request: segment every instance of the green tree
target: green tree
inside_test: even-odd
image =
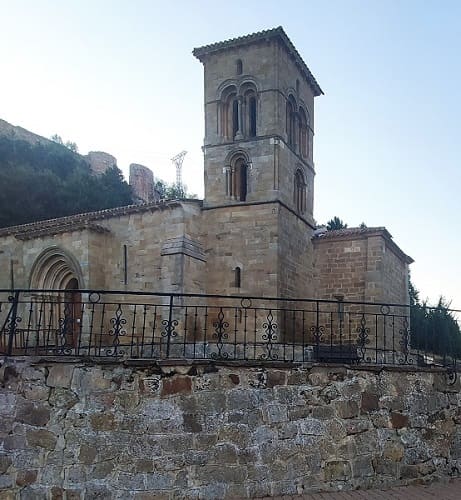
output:
[[[64,143],[61,136],[57,134],[55,134],[51,136],[51,140],[57,143],[57,144],[64,145]]]
[[[66,147],[71,151],[75,153],[78,153],[78,147],[76,143],[75,142],[67,141],[66,140],[65,147]]]
[[[409,280],[411,346],[411,347],[426,353],[432,353],[444,356],[453,356],[457,357],[461,356],[461,332],[460,327],[453,313],[450,309],[450,303],[444,297],[440,297],[436,306],[429,306],[426,301],[420,301],[419,292]]]
[[[342,221],[341,219],[336,216],[335,216],[327,222],[326,226],[328,231],[335,230],[343,229],[347,228],[347,224]]]
[[[175,183],[171,184],[166,183],[160,180],[155,183],[155,188],[159,193],[161,199],[170,200],[177,199],[194,198],[198,197],[194,194],[190,194],[187,190],[187,186],[179,186]]]
[[[99,176],[93,175],[87,162],[81,157],[59,143],[33,144],[23,141],[0,137],[0,207],[0,227],[4,227],[85,212],[127,205],[132,203],[131,189],[125,181],[119,169],[115,166]]]
[[[60,145],[64,146],[71,151],[75,153],[78,153],[78,147],[76,143],[71,141],[66,141],[65,144],[61,136],[57,134],[54,134],[51,138],[52,141]]]

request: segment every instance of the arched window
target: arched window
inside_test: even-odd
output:
[[[309,153],[308,147],[309,143],[308,138],[308,126],[309,122],[305,111],[301,107],[299,114],[299,147],[300,153],[302,157],[307,158]]]
[[[252,95],[249,99],[248,103],[249,109],[249,136],[251,137],[255,137],[256,135],[256,97]]]
[[[237,98],[233,98],[235,99],[232,102],[232,134],[231,138],[234,139],[238,132],[239,128],[239,107]]]
[[[234,287],[239,288],[241,287],[241,268],[237,266],[234,270]]]
[[[296,103],[293,97],[294,96],[290,96],[287,102],[286,111],[286,129],[288,144],[291,146],[295,146],[296,142]]]
[[[245,134],[248,137],[255,137],[257,130],[257,105],[256,92],[253,88],[244,92],[244,110],[246,115],[244,120]]]
[[[246,160],[241,155],[231,162],[230,169],[227,170],[226,187],[227,185],[227,195],[232,199],[238,201],[246,201],[248,186],[248,168]]]
[[[251,81],[244,81],[239,88],[232,84],[225,88],[220,97],[219,112],[220,110],[219,125],[219,132],[222,137],[230,141],[239,140],[250,137],[255,137],[257,133],[257,90],[255,84]]]
[[[220,132],[221,136],[228,140],[234,140],[239,128],[239,105],[237,97],[237,91],[235,86],[231,85],[225,89],[221,95],[221,103],[220,108],[221,112],[220,121]]]
[[[257,89],[255,85],[252,81],[245,81],[240,87],[239,91],[242,98],[242,106],[241,110],[242,114],[242,135],[247,138],[257,136]]]
[[[306,183],[302,172],[299,168],[296,172],[294,180],[294,204],[298,213],[303,214],[306,209]]]
[[[241,59],[238,59],[236,62],[236,73],[237,75],[241,75],[243,71],[243,64]]]

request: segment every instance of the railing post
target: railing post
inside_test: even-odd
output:
[[[170,295],[169,308],[168,326],[167,329],[167,344],[166,355],[167,359],[169,358],[170,350],[170,345],[172,329],[173,329],[172,325],[173,295]]]
[[[10,321],[8,327],[9,333],[7,351],[7,355],[10,356],[12,355],[13,347],[13,342],[16,332],[17,315],[17,311],[19,299],[19,291],[15,291],[11,298],[13,302],[12,307],[10,313]]]
[[[319,356],[320,346],[320,331],[319,312],[320,304],[318,300],[316,300],[316,324],[314,337],[315,339],[315,354],[316,360],[317,360]]]

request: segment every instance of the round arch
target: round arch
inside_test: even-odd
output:
[[[46,249],[37,257],[32,267],[30,275],[29,286],[31,289],[54,290],[64,290],[70,288],[84,288],[83,275],[78,261],[68,252],[57,246],[53,246]]]
[[[227,155],[226,160],[226,195],[236,201],[246,201],[249,190],[249,170],[251,167],[249,156],[246,151],[239,149],[233,151]]]
[[[248,165],[251,165],[251,160],[249,155],[247,151],[243,149],[239,148],[233,150],[229,152],[225,159],[225,165],[227,166],[231,166],[233,162],[239,158],[243,158]]]
[[[259,86],[257,80],[251,77],[247,76],[239,82],[238,87],[238,94],[241,95],[245,95],[243,94],[249,90],[255,91],[253,92],[258,93],[259,89]]]
[[[293,199],[296,210],[301,215],[305,213],[307,205],[307,189],[306,176],[301,167],[298,167],[295,173],[294,178],[294,199]]]
[[[228,95],[233,93],[237,94],[238,87],[238,83],[237,80],[233,79],[228,79],[220,84],[216,92],[216,100],[221,101],[225,100],[228,96]]]

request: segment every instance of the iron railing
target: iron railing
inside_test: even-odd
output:
[[[0,354],[11,356],[22,355],[162,359],[248,360],[294,362],[333,362],[411,365],[441,365],[455,370],[461,347],[461,339],[456,337],[457,315],[460,311],[447,310],[455,325],[453,332],[434,331],[422,321],[421,309],[413,320],[413,310],[408,305],[342,301],[223,296],[219,295],[145,293],[140,292],[89,290],[0,290]],[[418,323],[419,331],[414,331],[412,323]]]

